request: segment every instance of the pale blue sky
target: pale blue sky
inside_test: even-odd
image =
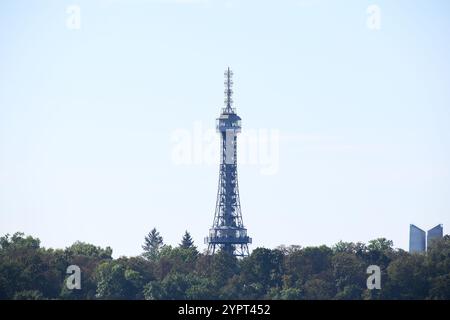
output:
[[[213,219],[218,173],[216,164],[176,165],[172,160],[173,132],[182,129],[192,131],[198,121],[207,129],[213,128],[223,100],[223,70],[230,65],[235,73],[235,101],[245,129],[271,129],[280,131],[279,170],[275,175],[262,175],[260,166],[248,164],[239,167],[241,199],[244,221],[254,242],[251,248],[259,246],[332,244],[338,241],[365,241],[382,236],[394,240],[395,246],[407,249],[409,223],[428,229],[443,222],[445,234],[450,224],[450,2],[446,0],[297,0],[276,1],[230,0],[92,0],[54,1],[3,0],[0,4],[0,234],[22,231],[40,238],[45,246],[65,247],[77,240],[113,247],[115,255],[139,255],[144,235],[156,226],[169,244],[176,245],[187,228],[200,248]],[[381,10],[381,31],[366,28],[367,7],[375,3]],[[81,8],[81,30],[68,30],[66,7],[75,4]]]

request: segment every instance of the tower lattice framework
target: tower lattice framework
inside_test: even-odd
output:
[[[224,73],[225,77],[225,104],[220,115],[217,119],[216,127],[217,131],[220,135],[220,166],[218,188],[215,212],[213,224],[209,231],[209,235],[205,239],[205,243],[208,244],[208,253],[213,254],[218,250],[225,251],[236,256],[246,256],[249,254],[248,245],[253,241],[247,234],[247,230],[244,226],[242,217],[238,185],[237,162],[237,135],[241,130],[241,119],[236,113],[235,107],[233,109],[232,90],[233,83],[232,78],[233,74],[229,67]]]

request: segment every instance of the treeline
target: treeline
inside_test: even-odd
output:
[[[121,257],[113,260],[111,247],[103,248],[78,241],[65,249],[50,249],[41,247],[39,239],[19,233],[0,237],[0,299],[450,299],[450,235],[434,242],[426,254],[413,254],[393,248],[393,242],[383,238],[370,241],[368,244],[339,242],[333,247],[322,246],[316,247],[282,246],[275,249],[257,248],[247,258],[239,259],[221,252],[211,257],[198,251],[191,237],[187,231],[178,247],[165,245],[159,233],[154,228],[145,238],[142,255],[137,257]],[[366,272],[368,265],[378,265],[381,270],[381,289],[367,290],[366,281],[368,276]],[[69,276],[66,272],[69,265],[79,266],[81,271],[81,289],[68,289],[66,281]]]

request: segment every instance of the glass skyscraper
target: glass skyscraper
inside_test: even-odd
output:
[[[434,240],[441,239],[443,236],[443,226],[444,225],[440,224],[436,226],[429,230],[428,229],[427,236],[427,247],[428,249],[430,245]]]
[[[410,226],[409,253],[421,252],[425,252],[426,248],[426,235],[425,231],[412,224]]]

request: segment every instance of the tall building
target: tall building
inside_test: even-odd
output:
[[[434,240],[441,239],[443,236],[443,226],[444,225],[440,224],[436,226],[429,230],[428,229],[427,236],[427,247],[428,249],[430,245]]]
[[[421,252],[425,252],[426,248],[426,235],[425,231],[412,224],[410,226],[409,251],[410,253]]]
[[[217,131],[220,135],[220,167],[218,189],[214,219],[213,224],[209,231],[209,235],[205,239],[205,243],[208,244],[208,253],[213,254],[219,249],[227,252],[236,256],[246,256],[249,254],[248,247],[252,240],[247,234],[247,230],[244,226],[242,218],[238,186],[237,165],[237,135],[241,130],[241,119],[236,113],[232,99],[232,72],[229,67],[225,72],[225,105],[217,121],[216,126]]]

